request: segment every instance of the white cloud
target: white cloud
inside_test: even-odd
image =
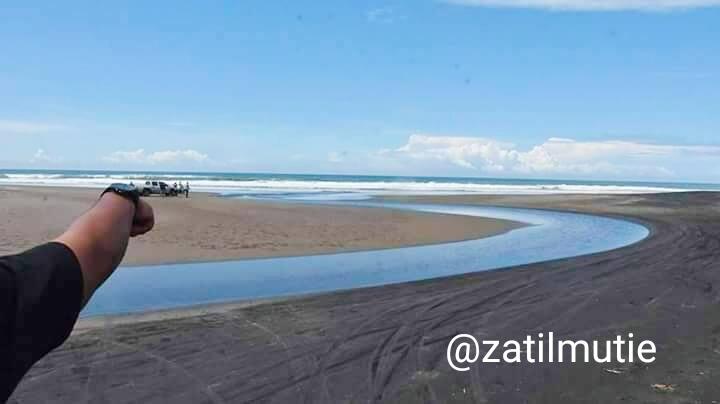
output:
[[[328,161],[332,163],[339,163],[344,162],[348,154],[346,151],[340,152],[333,151],[329,153],[328,154]]]
[[[366,18],[368,22],[375,23],[391,23],[395,21],[396,17],[394,9],[391,7],[381,7],[379,8],[372,9],[366,12]]]
[[[148,165],[167,164],[187,162],[194,163],[202,163],[208,161],[208,156],[195,150],[190,149],[184,150],[174,150],[147,152],[143,149],[139,149],[132,151],[116,151],[107,156],[103,157],[104,161],[112,163],[124,163]]]
[[[11,120],[0,120],[0,135],[5,134],[20,134],[24,135],[29,134],[36,134],[48,132],[56,130],[63,129],[64,127],[60,125],[51,124],[35,122]]]
[[[666,11],[681,9],[687,9],[720,6],[720,0],[443,0],[444,2],[453,4],[469,6],[497,7],[514,8],[530,8],[556,10],[571,11]]]
[[[57,163],[62,161],[62,159],[51,156],[47,153],[46,153],[44,149],[38,149],[30,160],[30,163]]]
[[[31,160],[32,161],[46,161],[49,159],[47,155],[43,149],[38,149]]]
[[[444,162],[468,169],[491,173],[498,173],[532,175],[624,175],[665,177],[672,176],[673,171],[665,167],[665,163],[681,159],[707,157],[715,158],[720,157],[720,146],[694,146],[649,144],[636,142],[612,140],[602,141],[578,141],[562,138],[551,138],[540,144],[521,151],[513,144],[486,138],[442,136],[416,134],[410,136],[406,144],[396,149],[379,151],[381,156],[395,159],[406,160]]]

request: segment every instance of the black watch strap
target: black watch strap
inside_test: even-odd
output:
[[[101,196],[109,192],[119,195],[133,202],[133,203],[137,209],[139,203],[139,199],[140,195],[138,190],[133,186],[121,183],[110,184],[110,186],[104,190]]]

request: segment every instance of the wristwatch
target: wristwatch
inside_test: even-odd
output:
[[[133,203],[137,209],[139,201],[140,194],[136,187],[127,184],[119,183],[114,183],[104,190],[101,196],[106,193],[111,192],[121,196],[133,202]]]

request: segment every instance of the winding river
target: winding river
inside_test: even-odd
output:
[[[96,294],[81,316],[128,313],[222,302],[286,296],[405,282],[508,267],[607,251],[639,242],[650,234],[645,226],[627,221],[583,214],[527,209],[469,206],[404,204],[373,202],[349,202],[357,205],[381,207],[512,220],[530,225],[500,235],[476,240],[421,246],[370,251],[294,257],[120,268]]]

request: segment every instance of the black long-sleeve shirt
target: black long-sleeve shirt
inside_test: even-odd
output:
[[[74,253],[66,246],[60,243],[51,242],[17,255],[0,257],[0,403],[7,401],[12,392],[29,369],[46,354],[63,343],[70,334],[82,307],[83,281],[80,265]]]

